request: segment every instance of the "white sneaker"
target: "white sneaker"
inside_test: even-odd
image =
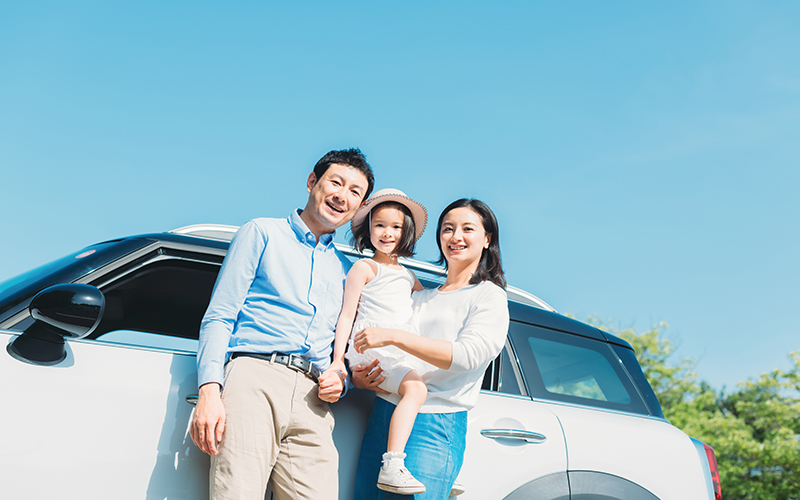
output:
[[[422,483],[415,479],[411,473],[405,467],[402,459],[392,459],[385,461],[380,470],[377,486],[381,490],[404,495],[420,494],[425,492],[425,487]]]
[[[466,491],[463,485],[457,480],[456,480],[452,486],[449,496],[450,497],[455,497],[462,494]]]

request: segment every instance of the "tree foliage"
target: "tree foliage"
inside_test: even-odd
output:
[[[663,335],[667,326],[664,322],[640,334],[630,329],[616,329],[601,321],[590,319],[590,323],[628,341],[633,347],[645,374],[658,397],[666,417],[672,424],[714,448],[719,466],[723,500],[800,500],[800,351],[788,354],[793,366],[787,371],[776,369],[759,377],[738,383],[733,391],[716,391],[706,383],[701,382],[692,359],[672,360],[676,346]]]

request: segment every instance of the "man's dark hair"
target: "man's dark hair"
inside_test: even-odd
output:
[[[458,208],[467,207],[480,216],[485,233],[490,236],[489,246],[483,250],[477,269],[469,281],[470,284],[477,284],[488,280],[503,288],[507,285],[502,266],[499,243],[499,228],[497,220],[491,209],[481,200],[463,198],[453,202],[444,209],[438,220],[436,238],[440,253],[437,263],[447,265],[442,249],[442,245],[440,237],[444,218],[451,211]]]
[[[392,201],[387,201],[378,204],[371,209],[369,214],[360,225],[357,226],[351,237],[351,244],[355,247],[357,251],[362,252],[366,249],[375,250],[370,238],[372,214],[377,210],[384,207],[395,208],[401,211],[404,215],[403,220],[402,235],[395,248],[394,255],[401,257],[410,257],[414,255],[416,239],[416,230],[414,221],[410,210],[404,205],[400,203]]]
[[[313,170],[317,180],[321,178],[327,170],[333,164],[340,164],[347,165],[358,170],[364,174],[368,181],[368,185],[363,197],[362,201],[367,199],[371,193],[374,186],[374,174],[363,153],[357,148],[351,148],[342,150],[333,150],[324,155],[316,164]]]

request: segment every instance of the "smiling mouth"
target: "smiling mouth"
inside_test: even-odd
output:
[[[345,210],[342,206],[342,208],[336,206],[332,204],[328,201],[326,201],[326,205],[332,210],[338,213],[345,213]]]
[[[462,246],[448,246],[448,248],[452,251],[462,251],[466,249],[466,246]]]

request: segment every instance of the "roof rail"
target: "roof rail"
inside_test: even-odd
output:
[[[554,308],[541,299],[530,293],[521,289],[508,285],[506,291],[509,299],[545,310],[552,312],[557,312]],[[446,277],[446,271],[444,267],[436,264],[400,257],[398,260],[406,267],[413,270],[427,273],[442,278]],[[336,248],[347,255],[357,258],[370,256],[372,252],[361,253],[357,251],[351,246],[337,243],[335,243]]]
[[[230,242],[236,232],[240,228],[237,226],[214,224],[196,224],[174,229],[167,232],[174,234],[186,235],[203,238]]]
[[[172,234],[177,234],[230,242],[239,227],[230,225],[212,224],[195,224],[167,231]],[[524,290],[511,286],[507,286],[506,291],[509,299],[552,312],[556,312],[554,308],[538,297]],[[413,270],[423,272],[438,278],[443,278],[447,275],[444,267],[431,263],[400,257],[400,262],[405,266]],[[362,253],[358,252],[350,245],[335,243],[336,248],[344,254],[357,258],[370,256],[372,252]]]

